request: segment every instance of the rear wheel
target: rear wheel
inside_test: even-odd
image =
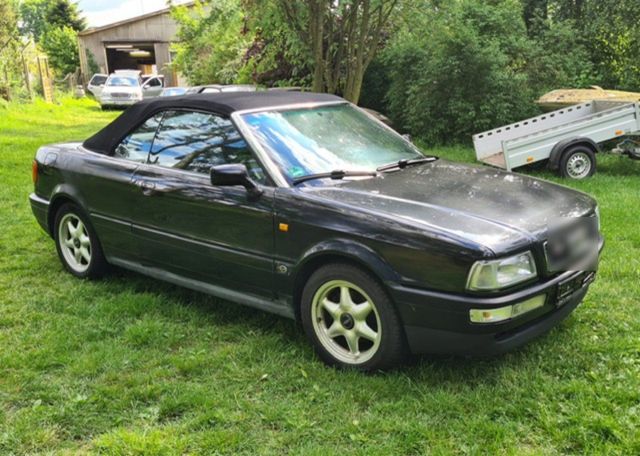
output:
[[[595,172],[596,168],[596,162],[595,153],[590,148],[579,145],[570,148],[563,153],[560,163],[559,173],[563,177],[579,180],[592,176]]]
[[[68,203],[61,206],[56,215],[54,225],[54,233],[57,251],[60,259],[67,270],[74,275],[81,278],[96,278],[102,276],[106,271],[108,266],[96,234],[83,212],[74,204]]]
[[[327,364],[342,367],[352,367],[367,371],[390,368],[401,362],[407,353],[403,329],[392,302],[378,282],[366,272],[354,266],[336,263],[324,266],[319,269],[310,277],[303,291],[301,309],[303,326],[308,337],[313,344],[318,354]]]

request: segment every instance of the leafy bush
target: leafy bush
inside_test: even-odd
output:
[[[372,69],[380,74],[367,76],[365,90],[380,88],[380,81],[389,81],[385,93],[367,93],[362,100],[371,105],[373,100],[384,99],[384,106],[374,106],[388,113],[398,127],[431,144],[468,141],[473,133],[533,115],[539,111],[533,101],[546,91],[563,86],[587,86],[592,79],[593,69],[584,46],[568,24],[560,24],[546,29],[538,35],[530,37],[525,26],[520,2],[512,0],[462,0],[454,2],[444,2],[437,8],[424,2],[413,14],[405,27],[394,36]]]
[[[59,75],[64,75],[74,72],[79,66],[78,48],[77,44],[76,31],[69,26],[46,29],[41,38],[40,45],[49,57],[49,61],[52,67],[57,71]]]
[[[171,13],[180,26],[178,34],[178,42],[173,46],[176,53],[174,64],[187,78],[190,84],[227,83],[234,83],[239,71],[244,64],[243,57],[254,36],[245,32],[244,23],[244,16],[239,2],[235,0],[222,0],[211,4],[207,9],[200,3],[196,3],[193,10],[183,6],[175,7]]]

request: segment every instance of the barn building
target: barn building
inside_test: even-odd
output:
[[[103,26],[86,29],[78,34],[79,51],[81,71],[84,81],[88,82],[92,75],[91,64],[92,59],[102,73],[108,74],[116,70],[127,69],[138,69],[144,74],[159,74],[164,76],[165,86],[172,86],[179,85],[179,76],[170,66],[172,59],[170,44],[176,40],[178,26],[171,16],[169,8],[163,9]]]

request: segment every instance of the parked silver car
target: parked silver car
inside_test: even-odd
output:
[[[163,88],[163,82],[161,77],[153,75],[149,76],[143,81],[139,71],[118,71],[110,75],[106,81],[100,96],[100,104],[103,109],[114,107],[126,107],[136,103],[144,98],[149,98],[159,96]]]

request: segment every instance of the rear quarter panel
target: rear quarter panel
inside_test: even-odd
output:
[[[131,177],[138,164],[112,158],[86,150],[78,142],[41,147],[36,154],[39,170],[39,176],[35,191],[37,196],[49,201],[48,222],[51,228],[57,210],[63,202],[68,201],[75,203],[88,215],[97,233],[107,257],[116,256],[131,257],[135,251],[129,222],[132,203],[132,194]]]

